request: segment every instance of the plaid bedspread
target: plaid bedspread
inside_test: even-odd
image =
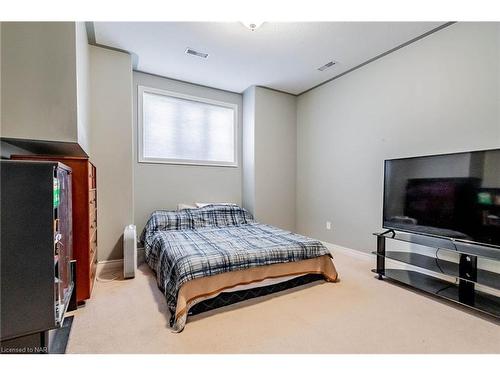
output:
[[[145,257],[148,264],[156,273],[158,286],[165,293],[170,311],[175,312],[178,292],[182,284],[192,279],[259,266],[302,260],[329,254],[328,249],[319,241],[271,226],[255,222],[247,211],[237,206],[209,206],[204,208],[178,211],[157,211],[153,213],[141,237],[145,247]]]

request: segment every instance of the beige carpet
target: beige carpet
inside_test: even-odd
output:
[[[189,318],[185,330],[179,334],[171,333],[168,327],[169,316],[164,297],[158,289],[154,277],[146,264],[141,265],[135,279],[96,283],[92,299],[76,311],[67,351],[69,353],[500,353],[500,329],[498,322],[472,313],[466,309],[390,283],[377,280],[369,270],[375,265],[372,259],[334,251],[334,260],[342,280],[337,283],[317,283],[294,290],[256,299]],[[100,277],[111,277],[105,271]]]

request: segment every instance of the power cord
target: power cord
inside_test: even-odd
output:
[[[437,248],[435,254],[435,261],[436,265],[443,274],[445,273],[439,264],[439,260],[440,260],[438,255],[440,248]]]
[[[437,293],[434,294],[438,294],[443,291],[451,287],[456,286],[459,284],[458,279],[459,278],[455,278],[455,282],[452,284],[450,284],[442,288],[435,292]]]
[[[447,289],[451,287],[456,286],[459,284],[459,280],[456,276],[455,278],[455,282],[452,284],[450,284],[440,289],[435,293],[438,294]],[[441,273],[445,274],[445,273],[439,264],[439,260],[441,260],[438,256],[439,250],[441,250],[441,248],[437,248],[435,254],[435,261],[437,266],[441,272]],[[456,245],[455,241],[451,240],[451,244],[452,243],[454,247],[456,252],[458,252],[458,249]]]
[[[451,284],[444,287],[435,292],[435,294],[438,294],[447,289],[453,286],[456,286],[456,282],[455,284]]]

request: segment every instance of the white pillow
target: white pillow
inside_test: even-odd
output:
[[[203,203],[197,203],[199,202],[195,203],[197,208],[201,208],[210,205],[234,205],[234,203],[221,202]]]
[[[178,203],[177,208],[178,212],[179,210],[188,209],[193,209],[198,207],[191,204],[182,203]]]

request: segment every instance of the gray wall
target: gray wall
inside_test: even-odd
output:
[[[1,68],[2,84],[1,89],[2,111],[2,137],[12,138],[69,142],[78,143],[85,153],[89,151],[88,132],[89,127],[88,120],[89,113],[88,98],[88,48],[84,24],[72,22],[3,22],[2,27],[2,64]]]
[[[176,209],[178,203],[211,202],[232,202],[241,205],[242,185],[241,150],[241,131],[242,95],[220,90],[195,85],[138,72],[133,72],[134,140],[133,144],[134,170],[134,205],[135,211],[134,222],[138,227],[138,231],[142,229],[151,212],[157,209]],[[142,85],[225,102],[237,104],[239,116],[238,133],[238,167],[222,167],[183,165],[138,163],[137,152],[137,85]]]
[[[242,194],[242,203],[245,208],[255,215],[255,86],[252,86],[243,92],[243,122],[242,126],[243,130],[242,149],[243,177]]]
[[[295,191],[296,169],[296,97],[291,95],[260,87],[251,87],[244,92],[244,167],[243,198],[244,204],[254,215],[258,221],[293,231],[296,226]]]
[[[90,114],[90,48],[87,37],[86,27],[84,22],[75,22],[76,64],[76,84],[77,106],[77,138],[78,142],[85,152],[89,153],[90,147],[90,120],[89,122]]]
[[[500,27],[494,23],[457,23],[303,95],[298,98],[297,121],[298,132],[297,163],[297,228],[299,232],[333,243],[365,251],[375,248],[375,242],[371,233],[381,229],[383,177],[383,159],[500,147]],[[325,224],[327,220],[332,222],[332,230],[326,230]]]
[[[6,22],[2,26],[2,133],[4,137],[69,141],[77,140],[76,109],[75,34],[74,24],[69,22],[62,23],[24,22]],[[72,123],[76,126],[67,126]]]
[[[90,97],[92,127],[90,133],[91,155],[90,159],[97,167],[98,215],[98,261],[123,258],[122,236],[123,230],[126,225],[133,223],[133,174],[132,141],[132,76],[131,57],[127,54],[97,47],[90,46],[90,87],[92,95]]]

